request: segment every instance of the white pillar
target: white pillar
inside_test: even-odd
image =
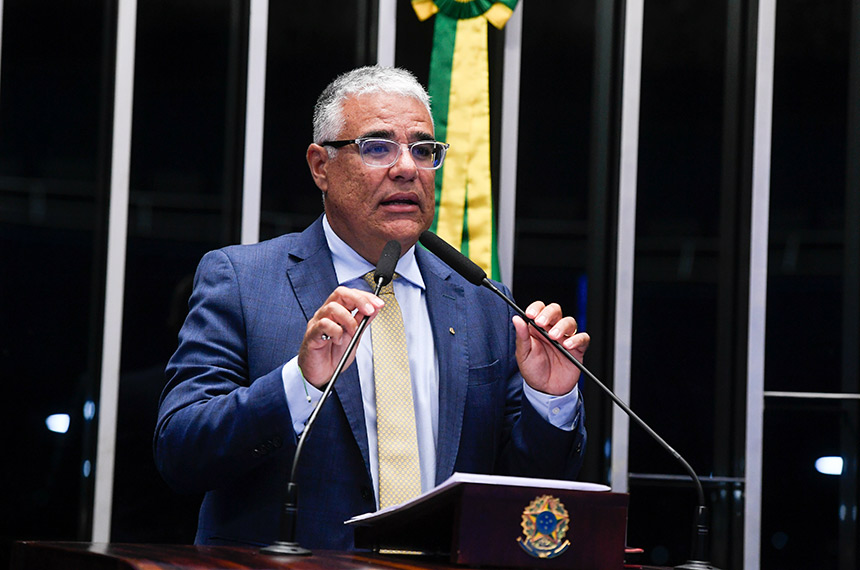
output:
[[[497,230],[497,247],[501,280],[513,291],[513,276],[516,206],[519,112],[523,6],[525,0],[520,0],[505,27],[502,98],[499,198]]]
[[[616,278],[614,358],[614,392],[622,400],[630,404],[632,323],[638,156],[642,45],[644,18],[644,0],[632,0],[627,2],[624,18],[624,33],[621,118],[621,130]],[[628,487],[629,418],[619,407],[613,407],[612,432],[611,487],[617,492],[626,492]]]
[[[242,206],[240,235],[242,244],[256,243],[259,239],[261,208],[261,197],[266,79],[267,41],[269,0],[251,0],[250,8],[245,123],[245,150],[243,164]]]
[[[377,64],[390,67],[395,66],[396,28],[397,10],[395,0],[379,0],[378,11]]]
[[[133,100],[137,0],[120,0],[118,7],[113,128],[111,158],[110,195],[102,356],[99,404],[92,535],[93,542],[108,542],[110,537],[119,382],[126,255]]]
[[[765,355],[765,340],[770,180],[774,61],[775,39],[776,0],[759,0],[758,17],[754,115],[752,191],[750,241],[750,264],[747,366],[747,393],[745,463],[744,540],[744,568],[751,570],[760,568],[762,468]]]

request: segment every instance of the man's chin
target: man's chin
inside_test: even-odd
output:
[[[403,220],[388,225],[384,233],[387,237],[386,241],[393,239],[398,241],[405,245],[407,242],[410,246],[417,242],[419,237],[431,225],[421,220],[422,221],[408,220]]]

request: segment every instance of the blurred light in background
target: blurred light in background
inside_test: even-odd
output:
[[[46,418],[46,424],[49,430],[56,433],[65,433],[68,431],[70,424],[70,416],[67,414],[52,414]]]
[[[825,456],[818,458],[815,462],[815,468],[820,473],[828,475],[841,475],[843,470],[843,458],[836,456]]]

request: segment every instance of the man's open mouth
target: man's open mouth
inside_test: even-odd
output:
[[[397,195],[382,201],[381,205],[385,206],[394,205],[417,205],[418,201],[413,197],[401,195]]]

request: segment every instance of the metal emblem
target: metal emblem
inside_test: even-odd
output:
[[[565,540],[565,536],[569,528],[569,516],[564,506],[559,499],[548,495],[543,495],[534,499],[523,511],[521,524],[524,536],[517,539],[521,547],[530,555],[537,558],[546,559],[554,558],[566,551],[570,544],[570,540]]]

